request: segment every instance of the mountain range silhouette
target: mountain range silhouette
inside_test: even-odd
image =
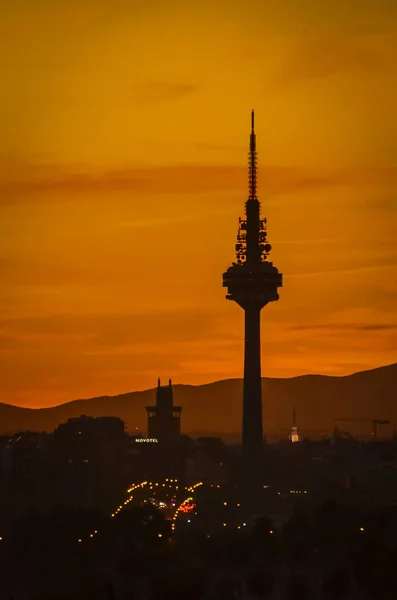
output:
[[[370,435],[372,428],[370,421],[374,419],[387,419],[391,423],[378,428],[379,437],[389,436],[397,425],[397,363],[345,376],[304,375],[292,378],[262,378],[264,431],[267,436],[286,437],[292,422],[292,411],[296,406],[297,424],[302,434],[307,433],[308,437],[315,437],[323,432],[331,433],[335,426],[356,435]],[[84,415],[96,417],[103,416],[116,416],[122,418],[129,432],[145,432],[147,427],[145,406],[155,403],[156,388],[143,391],[130,392],[118,395],[76,400],[50,408],[32,409],[0,403],[0,434],[6,434],[28,430],[49,432],[70,418]],[[173,386],[174,404],[182,406],[182,432],[194,437],[206,435],[222,436],[227,441],[238,441],[241,429],[243,379],[228,379],[198,386],[179,384]],[[351,419],[358,421],[335,423],[337,419]]]

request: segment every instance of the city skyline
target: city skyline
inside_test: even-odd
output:
[[[156,1],[138,11],[125,2],[58,2],[56,7],[22,1],[7,8],[1,18],[7,33],[0,41],[6,93],[0,100],[2,139],[0,147],[1,225],[1,402],[31,407],[56,405],[73,399],[151,388],[158,375],[171,374],[175,383],[199,384],[243,375],[243,315],[224,299],[219,276],[231,262],[241,207],[247,196],[246,151],[250,109],[255,108],[259,156],[258,195],[271,232],[272,258],[286,276],[282,300],[262,320],[262,376],[290,377],[307,373],[342,375],[393,363],[397,353],[397,257],[396,253],[397,121],[394,109],[397,98],[395,6],[364,2],[358,14],[349,3],[335,2],[331,12],[308,2],[300,13],[292,0],[285,11],[274,2],[265,9],[249,1],[243,14],[239,6],[193,2],[188,8],[175,0],[163,8]]]

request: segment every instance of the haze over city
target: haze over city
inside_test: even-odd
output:
[[[396,164],[397,146],[396,4],[387,1],[361,2],[334,2],[331,10],[315,2],[247,2],[243,4],[226,2],[129,2],[20,0],[2,8],[0,42],[3,88],[0,100],[1,150],[0,250],[2,279],[0,294],[1,324],[1,402],[30,407],[50,406],[78,398],[153,388],[158,376],[172,376],[175,383],[198,384],[242,376],[243,312],[225,301],[220,276],[232,261],[239,216],[247,193],[246,159],[250,109],[255,107],[259,157],[258,192],[273,248],[272,259],[284,274],[283,300],[267,308],[262,316],[262,376],[289,377],[309,373],[343,375],[395,362],[397,346]]]

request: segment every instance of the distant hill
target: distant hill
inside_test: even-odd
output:
[[[291,424],[293,406],[296,407],[298,425],[302,433],[314,436],[317,430],[332,431],[338,418],[389,419],[392,425],[379,427],[379,436],[391,433],[394,425],[397,429],[397,363],[391,365],[342,377],[334,377],[318,375],[307,375],[286,379],[262,378],[264,432],[271,436],[275,434],[286,436]],[[129,431],[146,431],[146,415],[145,406],[155,403],[155,389],[74,401],[51,408],[35,409],[22,408],[0,403],[0,433],[5,434],[24,430],[51,431],[59,424],[82,414],[95,417],[102,416],[118,416],[124,420]],[[241,431],[242,403],[242,379],[228,379],[200,386],[174,385],[174,403],[183,407],[182,418],[182,432],[192,435],[221,435],[226,439]],[[340,429],[356,434],[371,434],[371,423],[344,422],[337,425]]]

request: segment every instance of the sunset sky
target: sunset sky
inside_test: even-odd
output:
[[[79,398],[108,395],[155,387],[158,375],[177,383],[199,384],[243,375],[243,311],[226,299],[221,276],[233,260],[237,229],[247,195],[247,157],[251,108],[255,108],[259,171],[259,195],[273,248],[271,259],[285,277],[279,300],[262,311],[262,376],[288,377],[309,373],[344,375],[397,361],[397,3],[393,0],[247,0],[239,2],[231,0],[9,0],[0,8],[0,53],[1,75],[0,116],[0,401],[34,408]]]

